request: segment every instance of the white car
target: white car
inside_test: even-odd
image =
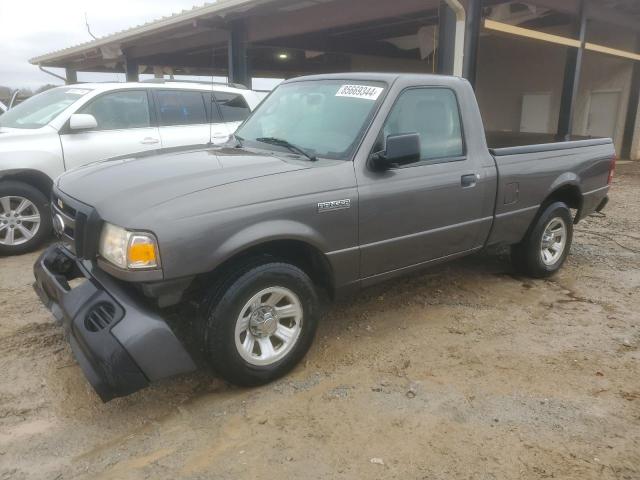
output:
[[[255,91],[218,84],[160,81],[137,83],[96,83],[57,87],[34,96],[0,116],[0,255],[17,254],[33,250],[49,236],[51,229],[49,198],[53,180],[65,171],[96,161],[163,148],[224,143],[262,99],[263,95]]]
[[[0,100],[0,115],[1,115],[7,111],[8,109],[6,105],[2,102]]]

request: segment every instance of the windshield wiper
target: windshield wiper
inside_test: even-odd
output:
[[[263,143],[284,147],[295,153],[297,153],[306,157],[311,161],[317,161],[317,156],[310,154],[302,148],[295,145],[284,139],[277,138],[273,137],[261,137],[256,139],[256,141]]]

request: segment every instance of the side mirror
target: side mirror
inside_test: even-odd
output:
[[[386,140],[386,150],[373,154],[372,159],[375,167],[379,169],[385,170],[395,165],[400,166],[418,162],[421,156],[420,137],[419,133],[408,133],[410,134],[389,135]]]
[[[89,114],[72,114],[69,121],[69,128],[72,130],[84,130],[97,128],[98,124],[96,119],[93,115]]]

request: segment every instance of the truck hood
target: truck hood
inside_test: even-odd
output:
[[[308,168],[307,164],[296,157],[283,154],[278,155],[238,148],[217,147],[187,151],[183,149],[145,154],[132,157],[112,159],[92,164],[69,171],[58,178],[57,185],[59,190],[81,202],[96,208],[103,218],[109,220],[111,212],[131,211],[142,212],[186,195],[228,184],[255,178]]]

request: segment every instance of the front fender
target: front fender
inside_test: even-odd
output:
[[[64,172],[64,165],[59,137],[56,131],[29,135],[11,135],[7,137],[0,136],[0,176],[9,171],[24,170],[33,170],[41,172],[52,180]]]
[[[239,231],[225,240],[217,249],[209,262],[210,270],[236,255],[252,247],[268,242],[280,240],[294,240],[306,243],[314,247],[321,252],[327,252],[327,244],[326,240],[319,232],[308,225],[296,221],[279,219],[277,220],[266,221],[251,225]]]
[[[238,225],[230,225],[218,224],[206,230],[197,231],[191,230],[190,235],[178,237],[169,242],[163,242],[160,234],[160,252],[165,278],[174,278],[213,271],[224,262],[244,251],[258,245],[280,240],[298,241],[306,243],[321,252],[328,252],[328,241],[319,231],[308,225],[298,221],[286,219],[272,219],[250,224]]]

